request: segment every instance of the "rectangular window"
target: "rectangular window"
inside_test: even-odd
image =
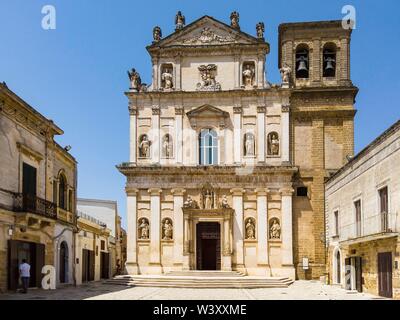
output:
[[[389,188],[385,187],[379,190],[380,208],[381,228],[381,232],[387,232],[388,230],[388,189]]]
[[[355,210],[356,230],[356,237],[360,237],[361,235],[361,200],[358,200],[354,202]]]
[[[105,250],[105,241],[103,240],[101,240],[101,250]]]
[[[340,212],[336,211],[334,213],[334,234],[335,236],[339,236],[339,213]]]
[[[36,168],[25,163],[23,163],[23,180],[22,191],[24,195],[27,195],[36,196],[37,188],[37,170]]]
[[[69,212],[73,212],[74,211],[73,208],[73,194],[72,190],[69,190],[68,195],[68,210]]]

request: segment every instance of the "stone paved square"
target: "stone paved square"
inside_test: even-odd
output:
[[[347,291],[336,286],[325,285],[318,281],[300,281],[295,282],[287,288],[247,289],[195,289],[173,288],[139,287],[129,287],[118,285],[103,284],[102,282],[96,282],[78,287],[68,287],[60,288],[54,291],[47,291],[39,289],[31,289],[28,294],[14,293],[9,293],[0,295],[0,300],[184,300],[294,300],[383,300],[383,298],[369,294]]]

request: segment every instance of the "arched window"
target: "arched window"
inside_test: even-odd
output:
[[[323,49],[323,77],[335,77],[336,73],[336,48],[335,44],[331,43],[326,43]]]
[[[309,78],[309,50],[307,46],[305,45],[299,45],[296,50],[296,78]]]
[[[67,194],[67,182],[65,176],[62,174],[60,174],[59,181],[59,199],[58,203],[59,207],[65,210],[67,210],[67,200],[66,202]]]
[[[199,135],[199,161],[200,165],[214,165],[218,164],[218,140],[217,133],[212,129],[202,129]]]

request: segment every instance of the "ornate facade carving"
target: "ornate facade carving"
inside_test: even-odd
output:
[[[161,40],[162,36],[162,32],[160,27],[159,26],[155,26],[153,29],[153,42],[157,42]]]
[[[136,91],[140,91],[142,84],[140,74],[135,70],[137,69],[133,68],[128,72],[127,71],[130,82],[130,90]]]
[[[244,137],[244,155],[247,156],[255,156],[255,139],[254,134],[250,133],[246,133]]]
[[[214,189],[210,184],[205,184],[207,185],[204,185],[201,191],[201,195],[200,199],[201,205],[201,209],[217,209],[217,195]]]
[[[181,11],[178,11],[175,17],[175,30],[181,30],[185,25],[185,17],[186,16],[182,15]]]
[[[150,147],[151,143],[149,140],[147,135],[145,134],[139,138],[139,157],[144,158],[150,158]]]
[[[162,88],[168,90],[173,88],[173,81],[172,66],[165,66],[162,71],[161,76],[162,84]]]
[[[230,35],[225,36],[225,37],[218,35],[212,30],[208,27],[204,27],[201,32],[199,36],[194,37],[181,40],[181,43],[185,45],[202,45],[206,44],[210,45],[213,44],[230,43],[234,43],[236,42],[236,38]]]
[[[150,235],[149,222],[147,218],[140,218],[138,222],[138,238],[142,240],[146,240],[150,239]]]
[[[165,134],[167,135],[164,135],[162,143],[162,153],[163,157],[168,159],[173,157],[173,145],[172,138],[170,134]]]
[[[255,70],[254,63],[245,63],[243,66],[242,76],[243,86],[246,87],[251,87],[254,85],[255,75]]]
[[[289,85],[291,80],[292,69],[286,64],[279,70],[281,75],[282,85]]]
[[[281,239],[281,229],[280,222],[278,218],[273,218],[270,220],[269,227],[269,238],[272,239],[277,240]]]
[[[200,91],[217,91],[221,90],[221,86],[220,83],[216,82],[215,75],[217,71],[217,66],[214,64],[210,64],[206,65],[202,65],[198,68],[199,72],[200,70],[201,82],[197,84],[197,90]]]
[[[264,33],[265,29],[264,24],[263,22],[258,22],[260,23],[257,23],[256,27],[257,37],[260,39],[264,39]]]
[[[221,203],[221,207],[224,208],[230,208],[229,203],[228,205],[228,200],[226,195],[223,195],[222,198]]]
[[[231,23],[231,27],[232,27],[236,29],[240,29],[239,20],[239,13],[235,11],[233,11],[230,16]]]
[[[186,201],[185,201],[183,206],[184,208],[195,209],[199,209],[199,207],[198,203],[194,200],[192,198],[190,195],[188,195]]]
[[[279,155],[280,147],[279,136],[276,132],[272,132],[268,134],[267,144],[268,148],[268,155],[277,156]]]
[[[255,228],[255,219],[251,217],[249,218],[247,218],[245,224],[246,235],[245,238],[247,240],[254,240],[256,239]]]
[[[162,224],[162,239],[165,240],[172,240],[173,238],[173,227],[172,220],[169,218],[164,218]]]

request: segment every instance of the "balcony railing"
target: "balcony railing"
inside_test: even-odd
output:
[[[397,218],[397,214],[391,213],[382,213],[372,216],[366,217],[361,221],[356,222],[349,224],[341,226],[339,232],[339,240],[342,241],[373,235],[390,233],[399,232],[399,228]]]
[[[38,197],[34,195],[19,193],[14,194],[14,211],[19,212],[28,212],[33,213],[49,218],[53,219],[57,219],[57,213],[56,206],[54,203]]]

